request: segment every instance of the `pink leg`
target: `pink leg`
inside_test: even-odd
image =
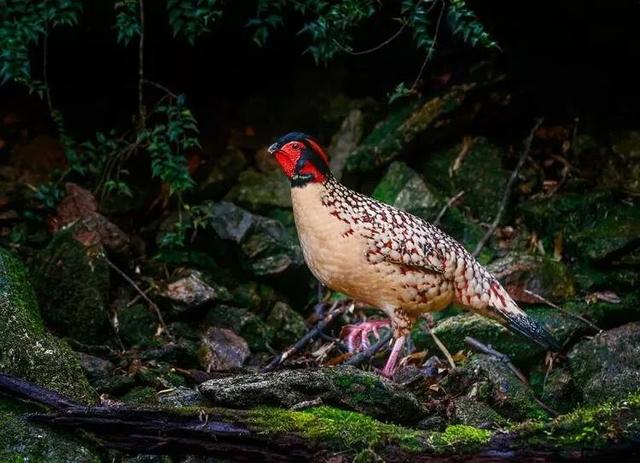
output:
[[[373,334],[377,340],[379,337],[378,328],[389,328],[391,324],[390,320],[386,320],[373,320],[357,324],[344,326],[341,331],[340,337],[344,339],[350,352],[361,350],[369,347],[369,335]]]
[[[404,345],[405,339],[404,335],[397,338],[383,370],[382,370],[381,374],[386,377],[391,377],[395,371],[399,355]]]

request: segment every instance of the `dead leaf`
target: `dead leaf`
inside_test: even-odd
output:
[[[585,297],[585,303],[590,304],[600,301],[606,302],[614,304],[618,304],[621,302],[621,298],[618,295],[611,291],[603,291],[599,292],[588,293]]]

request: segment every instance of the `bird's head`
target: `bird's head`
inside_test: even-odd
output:
[[[331,176],[328,155],[315,138],[303,133],[296,132],[292,132],[283,136],[270,146],[268,150],[275,157],[284,173],[290,179],[292,187],[303,186],[309,183],[323,183]]]

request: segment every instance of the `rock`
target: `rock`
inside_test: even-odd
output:
[[[115,365],[109,361],[89,354],[78,352],[77,354],[78,358],[87,378],[91,383],[109,377],[115,369]]]
[[[618,135],[614,140],[612,148],[614,152],[626,158],[636,159],[640,159],[640,131],[635,130],[633,131],[628,131]]]
[[[246,166],[247,162],[243,152],[239,149],[231,146],[221,155],[216,157],[213,166],[206,179],[200,183],[199,190],[203,196],[210,199],[218,197],[227,191],[232,185],[242,171]]]
[[[66,195],[57,206],[55,216],[51,217],[50,224],[53,231],[58,231],[74,223],[72,236],[86,247],[102,246],[117,253],[127,253],[129,244],[129,237],[118,227],[98,212],[98,203],[91,192],[71,182],[65,184]]]
[[[250,169],[241,173],[236,184],[225,197],[226,200],[231,201],[245,207],[254,212],[263,212],[268,209],[274,207],[278,207],[287,208],[291,207],[291,202],[290,187],[288,179],[280,172],[275,171],[261,172]]]
[[[331,171],[338,180],[341,179],[343,170],[350,154],[355,150],[363,135],[364,118],[361,109],[352,109],[343,121],[339,130],[332,138],[331,142],[327,149],[329,154]]]
[[[365,372],[352,367],[336,367],[310,370],[284,370],[275,372],[238,375],[206,381],[199,386],[200,392],[215,405],[233,408],[250,408],[262,405],[280,406],[289,408],[304,402],[321,399],[323,403],[358,411],[384,420],[403,423],[417,421],[423,413],[422,407],[415,397],[395,384],[377,375]]]
[[[249,346],[252,351],[269,351],[268,347],[271,343],[274,337],[273,329],[267,325],[264,321],[247,309],[224,305],[219,305],[210,310],[205,319],[206,324],[230,329],[246,340]]]
[[[166,392],[162,392],[158,394],[159,401],[160,405],[175,408],[192,407],[203,406],[204,402],[203,398],[198,391],[187,387],[181,386]]]
[[[79,440],[73,436],[52,431],[49,427],[39,426],[27,420],[24,415],[42,410],[27,407],[11,400],[0,398],[0,458],[1,462],[36,462],[59,463],[98,463],[102,461],[97,450]]]
[[[551,239],[555,234],[561,233],[567,244],[567,248],[578,256],[583,256],[589,259],[599,261],[610,260],[612,255],[631,251],[640,245],[637,238],[640,234],[640,206],[615,200],[609,192],[600,191],[580,192],[557,194],[550,198],[530,200],[521,204],[520,209],[531,227],[543,233]]]
[[[187,270],[185,275],[166,285],[166,288],[160,291],[159,295],[170,301],[175,311],[179,313],[189,309],[216,302],[225,302],[231,300],[231,295],[225,287],[212,282],[206,282],[201,272],[194,270]]]
[[[97,395],[91,388],[76,357],[66,344],[47,333],[42,322],[34,292],[28,281],[27,271],[21,262],[12,254],[0,247],[0,371],[23,378],[37,384],[57,391],[83,403],[94,403]]]
[[[346,167],[346,172],[369,172],[389,162],[401,154],[404,149],[420,135],[424,134],[430,129],[441,128],[450,122],[445,119],[449,114],[459,108],[471,90],[475,88],[477,84],[464,84],[451,87],[448,92],[434,98],[418,103],[412,101],[392,111],[385,120],[379,123],[363,141],[358,148],[354,150],[347,160]]]
[[[198,366],[198,344],[192,340],[184,339],[178,339],[174,342],[170,342],[163,344],[158,347],[152,347],[141,352],[139,357],[143,360],[147,361],[151,360],[161,362],[167,362],[172,364],[179,365],[183,368],[194,368]]]
[[[119,310],[118,315],[119,327],[118,332],[123,342],[130,346],[147,346],[156,345],[155,334],[157,330],[158,322],[156,315],[150,309],[140,303],[129,307],[123,307]]]
[[[485,403],[474,400],[466,396],[455,398],[452,404],[454,419],[454,423],[472,426],[484,429],[494,428],[500,425],[505,424],[506,420],[499,414]]]
[[[603,332],[590,339],[581,340],[568,354],[569,366],[575,384],[586,404],[596,404],[611,400],[621,399],[633,392],[637,392],[640,387],[640,322],[634,322]]]
[[[135,382],[134,378],[120,372],[116,372],[116,366],[110,361],[91,355],[83,353],[77,353],[79,360],[92,387],[100,394],[106,393],[112,395],[119,395],[124,393],[134,386]]]
[[[279,221],[258,215],[254,215],[243,209],[229,202],[222,202],[218,203],[208,203],[204,206],[207,210],[208,223],[220,239],[229,240],[239,244],[243,257],[248,263],[250,270],[257,276],[263,276],[281,273],[291,268],[300,268],[303,264],[302,252],[299,245]]]
[[[307,327],[304,318],[287,304],[283,302],[276,302],[267,318],[266,323],[274,330],[274,347],[284,348],[293,344],[305,334]]]
[[[84,344],[96,344],[108,338],[111,334],[107,308],[109,298],[110,268],[102,256],[104,252],[100,244],[93,247],[86,247],[73,238],[73,227],[57,233],[47,247],[38,254],[33,264],[33,283],[41,305],[42,314],[45,321],[62,334],[73,338]]]
[[[518,252],[512,252],[507,255],[492,262],[487,268],[503,285],[514,299],[519,302],[532,303],[540,303],[539,299],[526,292],[528,291],[552,301],[561,301],[572,297],[575,293],[572,278],[564,264],[549,257]]]
[[[432,220],[437,213],[440,206],[440,202],[429,186],[426,183],[422,177],[404,163],[400,162],[393,162],[389,167],[388,171],[374,190],[372,195],[374,198],[427,220]]]
[[[124,402],[136,405],[157,405],[159,402],[158,395],[153,387],[145,386],[142,386],[133,388],[119,399]]]
[[[484,222],[491,222],[496,216],[509,176],[502,166],[503,150],[489,143],[486,139],[480,137],[466,140],[462,143],[447,150],[434,153],[425,160],[422,167],[426,181],[437,189],[441,194],[451,197],[462,191],[466,192],[461,200],[464,206],[469,208],[473,216]]]
[[[599,185],[606,189],[618,189],[630,194],[635,195],[640,194],[640,131],[635,130],[621,133],[614,136],[612,148],[613,154],[605,150],[600,157],[596,157],[605,166],[599,166],[595,179]]]
[[[505,418],[521,421],[533,418],[540,419],[546,417],[546,413],[536,401],[533,392],[518,379],[505,363],[495,358],[484,355],[473,355],[464,366],[453,371],[445,379],[442,384],[447,393],[454,396],[464,396],[469,399],[484,403]]]
[[[246,341],[229,329],[212,327],[208,329],[201,339],[200,350],[200,364],[207,371],[221,371],[241,368],[247,358],[250,354],[249,348]]]

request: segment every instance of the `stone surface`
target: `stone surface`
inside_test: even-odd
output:
[[[269,326],[259,317],[247,309],[235,307],[227,305],[218,305],[208,311],[205,320],[206,326],[216,326],[230,329],[246,340],[249,346],[252,351],[268,351],[268,347],[271,343],[274,337],[273,329]]]
[[[155,344],[154,336],[157,330],[158,322],[157,318],[151,309],[141,304],[136,304],[129,307],[122,307],[118,313],[119,328],[118,332],[123,342],[130,346],[143,346]]]
[[[471,399],[466,396],[462,396],[453,400],[453,417],[454,423],[472,426],[485,429],[492,428],[505,423],[506,421],[503,417],[485,403]]]
[[[348,158],[358,145],[363,135],[364,118],[361,109],[352,109],[343,121],[339,130],[332,138],[330,145],[326,148],[330,159],[330,167],[332,172],[337,179],[341,179],[344,168]]]
[[[231,201],[245,207],[254,212],[263,212],[267,209],[273,207],[291,207],[291,200],[289,180],[280,172],[275,171],[261,172],[250,169],[240,173],[238,181],[225,197],[226,200]]]
[[[194,270],[188,270],[179,278],[167,284],[165,288],[160,291],[159,295],[172,303],[174,310],[181,312],[188,309],[198,307],[210,303],[230,301],[231,295],[224,286],[206,281],[201,272]]]
[[[610,400],[621,399],[632,392],[637,392],[640,388],[640,322],[634,322],[601,333],[591,339],[586,339],[579,342],[568,354],[570,371],[577,389],[582,395],[584,401],[589,404],[595,404]]]
[[[86,247],[73,237],[73,227],[58,232],[44,250],[39,253],[33,264],[33,283],[39,300],[43,318],[60,334],[71,337],[85,344],[95,344],[109,337],[112,333],[110,327],[107,308],[109,296],[110,270],[102,255],[104,251],[101,245]]]
[[[307,327],[303,317],[295,311],[287,304],[283,302],[276,302],[267,318],[266,323],[273,329],[275,346],[283,348],[293,344],[305,334]]]
[[[437,213],[440,206],[440,202],[436,195],[419,174],[402,162],[393,162],[389,167],[385,175],[374,190],[372,196],[381,201],[420,217],[426,220],[433,220]]]
[[[262,405],[280,406],[289,408],[305,402],[320,399],[323,403],[358,411],[384,420],[404,423],[417,421],[424,411],[416,398],[393,383],[377,375],[349,367],[337,367],[305,370],[285,370],[276,372],[238,375],[226,378],[210,380],[200,385],[200,392],[215,405],[236,408],[251,408]]]
[[[34,292],[28,281],[27,271],[19,259],[9,252],[0,247],[0,371],[31,381],[37,384],[57,391],[81,402],[92,403],[98,398],[87,381],[77,357],[65,343],[55,338],[46,331],[41,318]]]
[[[447,125],[447,117],[450,113],[459,108],[471,91],[475,88],[477,84],[464,84],[451,87],[445,94],[417,103],[412,101],[401,106],[394,110],[368,134],[358,148],[352,152],[347,161],[346,166],[346,172],[369,172],[389,162],[398,156],[413,141],[432,127]]]
[[[221,371],[240,368],[250,354],[249,348],[247,342],[242,338],[229,329],[212,327],[202,336],[199,353],[200,365],[207,371]]]
[[[535,400],[534,393],[518,379],[505,363],[495,358],[480,354],[472,356],[462,367],[455,370],[443,381],[443,387],[449,394],[460,397],[465,396],[469,399],[484,403],[505,418],[521,421],[526,419],[547,417],[546,413]]]
[[[0,461],[8,463],[24,463],[28,462],[39,463],[97,463],[101,461],[100,454],[88,444],[70,435],[52,431],[49,427],[39,426],[27,421],[25,414],[40,411],[0,397]]]

